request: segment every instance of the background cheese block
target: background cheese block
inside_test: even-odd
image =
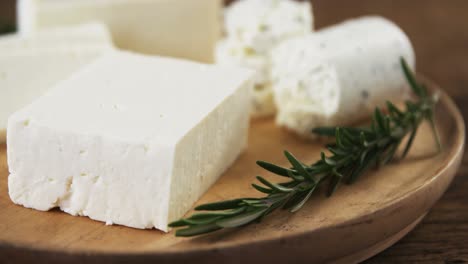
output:
[[[87,46],[108,44],[112,43],[112,38],[108,29],[104,24],[97,22],[91,22],[72,26],[65,26],[51,27],[44,30],[40,30],[28,35],[12,34],[0,36],[0,42],[1,48],[0,52],[4,52],[9,53],[13,49],[21,52],[27,49],[46,49],[50,50],[54,47],[67,46],[65,47],[76,46]]]
[[[272,48],[281,42],[292,37],[308,34],[314,29],[314,22],[312,12],[312,7],[310,1],[278,0],[237,0],[226,8],[224,17],[225,29],[227,36],[234,39],[243,44],[243,46],[251,48],[255,53],[268,55]]]
[[[4,140],[8,116],[41,95],[57,82],[66,78],[72,73],[93,60],[104,52],[113,48],[110,35],[103,24],[87,24],[80,26],[57,28],[41,31],[30,37],[24,37],[17,35],[11,35],[0,37],[0,142]]]
[[[273,48],[281,42],[294,37],[303,36],[312,32],[313,26],[313,19],[312,8],[310,2],[301,2],[290,0],[240,0],[234,2],[225,9],[224,24],[226,37],[217,43],[215,60],[217,64],[228,65],[236,65],[251,68],[257,72],[257,76],[253,92],[252,109],[252,117],[262,117],[269,116],[275,113],[275,107],[273,98],[270,53]]]
[[[23,34],[28,34],[47,27],[61,25],[68,25],[90,21],[99,20],[108,25],[118,47],[144,53],[180,57],[206,62],[212,62],[214,46],[221,32],[220,21],[221,0],[89,0],[18,0],[18,21],[19,31]]]
[[[182,216],[234,161],[246,146],[249,121],[251,80],[252,74],[249,70],[200,64],[192,62],[160,57],[153,57],[117,51],[107,54],[57,86],[44,96],[13,115],[9,120],[8,129],[9,194],[13,202],[40,210],[47,210],[57,207],[72,215],[83,215],[110,224],[114,223],[136,228],[157,228],[166,232],[168,223]]]
[[[273,74],[275,78],[273,85],[275,100],[278,110],[277,123],[287,127],[305,136],[311,136],[312,129],[319,126],[326,126],[347,125],[366,117],[377,106],[383,106],[387,100],[397,102],[407,95],[408,87],[400,63],[400,58],[404,57],[412,69],[415,65],[415,55],[410,41],[403,31],[395,24],[381,17],[362,17],[323,29],[306,37],[286,41],[273,51]]]

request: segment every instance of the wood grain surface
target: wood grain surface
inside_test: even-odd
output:
[[[326,26],[344,19],[367,14],[378,14],[383,15],[395,21],[408,33],[414,44],[417,53],[418,71],[431,78],[452,96],[460,108],[465,119],[468,115],[468,1],[462,0],[313,0],[314,8],[318,27]],[[375,258],[371,259],[366,263],[468,263],[468,158],[464,158],[461,168],[454,182],[449,190],[417,228],[401,241]],[[14,0],[1,0],[0,5],[0,18],[13,18],[12,9]]]

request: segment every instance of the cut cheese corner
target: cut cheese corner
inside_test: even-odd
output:
[[[86,216],[110,224],[117,224],[137,228],[156,228],[167,232],[170,222],[183,216],[201,196],[236,159],[246,146],[248,134],[252,72],[244,69],[201,64],[180,60],[161,57],[153,57],[118,51],[105,55],[58,85],[44,96],[16,113],[9,119],[8,130],[9,193],[12,201],[23,206],[40,210],[47,210],[57,207],[70,214]]]

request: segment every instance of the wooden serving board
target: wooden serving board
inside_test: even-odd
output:
[[[438,106],[436,116],[444,147],[443,151],[437,154],[432,135],[427,124],[421,128],[408,158],[364,175],[354,186],[342,185],[332,198],[325,198],[324,190],[319,190],[300,212],[293,214],[282,211],[274,213],[260,224],[256,224],[240,229],[228,230],[195,238],[175,238],[173,233],[165,234],[156,230],[140,230],[119,226],[108,226],[84,217],[74,217],[59,211],[41,212],[14,205],[8,197],[7,182],[8,175],[5,145],[0,146],[0,262],[13,261],[40,263],[104,263],[108,262],[129,263],[184,263],[201,261],[211,263],[263,263],[269,261],[289,263],[316,263],[320,262],[353,263],[363,260],[390,246],[410,231],[425,215],[446,190],[459,166],[464,147],[465,131],[463,120],[455,105],[447,95],[441,92],[441,101]],[[283,180],[267,173],[255,165],[255,161],[260,159],[280,164],[288,165],[281,152],[286,149],[291,151],[300,159],[306,162],[314,162],[323,148],[323,142],[308,142],[300,139],[288,132],[275,126],[272,119],[252,121],[249,148],[209,191],[198,202],[203,203],[232,198],[258,195],[250,185],[258,174],[270,179]]]

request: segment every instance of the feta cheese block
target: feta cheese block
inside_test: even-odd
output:
[[[108,25],[118,48],[132,50],[142,53],[163,55],[186,58],[206,62],[212,62],[214,46],[221,33],[220,17],[221,9],[221,0],[83,0],[18,0],[17,8],[18,28],[21,34],[28,34],[47,27],[61,25],[69,25],[98,20]]]
[[[218,64],[231,65],[237,65],[247,67],[257,71],[257,76],[253,92],[253,100],[252,115],[255,117],[269,116],[275,113],[275,106],[273,100],[273,92],[271,86],[271,77],[270,73],[271,69],[270,54],[271,49],[283,41],[293,37],[302,36],[311,32],[313,27],[313,21],[311,4],[308,2],[298,2],[290,0],[241,0],[235,2],[226,8],[225,15],[225,27],[226,37],[218,43],[216,50],[215,60]]]
[[[323,29],[309,36],[290,40],[283,43],[273,51],[273,66],[272,73],[274,77],[273,86],[278,113],[276,119],[277,123],[305,136],[312,136],[311,129],[321,126],[347,125],[357,121],[369,115],[376,106],[382,106],[387,100],[398,101],[407,94],[408,87],[401,68],[400,57],[404,57],[413,70],[415,66],[415,54],[409,39],[399,27],[390,21],[380,17],[362,17]]]
[[[53,28],[41,31],[29,37],[23,37],[15,34],[0,37],[0,142],[4,142],[8,116],[19,109],[25,106],[44,93],[53,85],[59,81],[64,79],[83,66],[91,62],[104,52],[114,48],[109,33],[104,25],[96,23],[70,27]]]
[[[7,150],[10,175],[8,179],[9,195],[14,203],[39,210],[49,210],[56,207],[72,215],[87,216],[95,220],[137,228],[155,228],[168,231],[168,223],[183,216],[199,198],[236,159],[246,146],[249,122],[251,81],[252,71],[245,69],[207,65],[170,58],[145,56],[116,50],[105,55],[56,86],[48,93],[9,117]]]

